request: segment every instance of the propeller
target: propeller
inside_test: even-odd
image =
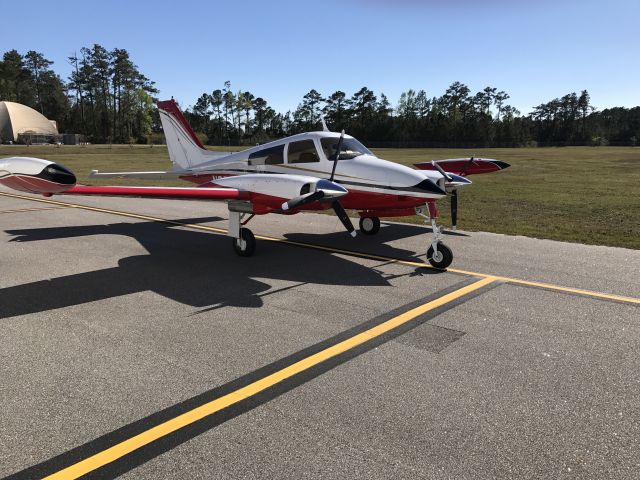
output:
[[[451,196],[451,212],[452,226],[452,230],[456,230],[457,228],[457,222],[458,200],[458,195],[457,190],[453,190]]]
[[[356,236],[355,228],[345,210],[342,206],[339,200],[333,200],[332,205],[333,209],[337,216],[345,227],[352,237]]]
[[[464,176],[465,176],[468,170],[474,163],[474,156],[471,156],[469,160],[465,166],[463,172],[460,174]]]
[[[457,222],[458,200],[458,196],[457,189],[453,189],[451,192],[451,212],[452,226],[452,230],[457,230]],[[432,160],[432,165],[442,174],[447,181],[452,182],[453,178],[436,162]],[[471,162],[473,162],[473,157],[471,157]]]
[[[435,160],[432,160],[432,164],[443,176],[446,180],[450,182],[452,181],[452,177],[448,174],[445,171]]]
[[[316,185],[316,191],[296,197],[282,204],[282,210],[284,211],[301,207],[308,204],[325,199],[327,201],[331,200],[331,205],[338,218],[352,237],[356,237],[356,230],[345,210],[338,198],[348,193],[345,188],[334,182],[335,173],[345,133],[343,129],[337,145],[336,153],[330,178],[327,180],[319,180]]]
[[[298,208],[307,204],[323,199],[325,196],[325,192],[322,190],[319,190],[300,196],[294,198],[282,204],[282,210],[286,211],[290,209]]]
[[[334,161],[331,174],[329,181],[333,182],[337,165],[337,163],[339,159],[341,148],[343,141],[345,132],[343,128],[337,145],[335,158]]]
[[[340,200],[333,200],[332,205],[333,209],[337,216],[345,227],[352,237],[356,236],[355,228],[345,210],[339,201]],[[342,145],[344,138],[345,132],[343,128],[339,140],[337,144],[336,152],[331,174],[329,181],[333,182],[337,165],[340,155]]]

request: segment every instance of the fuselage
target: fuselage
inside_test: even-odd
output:
[[[390,210],[410,209],[441,198],[447,194],[443,176],[437,171],[417,170],[377,157],[351,136],[345,135],[335,171],[334,181],[345,187],[349,193],[340,200],[345,208],[367,211],[379,209]],[[191,168],[193,173],[182,178],[204,186],[221,185],[215,181],[225,177],[250,174],[299,175],[321,178],[329,178],[333,169],[336,147],[341,134],[332,132],[308,132],[254,147],[205,162]],[[465,179],[461,179],[463,184],[471,183]]]

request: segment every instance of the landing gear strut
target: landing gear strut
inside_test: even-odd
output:
[[[441,241],[442,235],[441,228],[436,224],[437,210],[435,203],[427,203],[428,211],[428,215],[425,214],[424,207],[416,207],[416,214],[424,218],[431,223],[433,237],[426,254],[426,258],[433,267],[441,269],[445,269],[452,263],[453,257],[452,250]]]
[[[359,228],[362,233],[366,235],[375,235],[380,229],[380,219],[377,217],[361,217],[359,223]]]
[[[229,223],[228,236],[232,237],[232,245],[237,255],[244,257],[250,257],[255,253],[256,243],[255,237],[251,230],[243,227],[253,216],[253,209],[251,203],[248,202],[228,201],[229,215]],[[251,216],[245,220],[246,215]]]
[[[255,236],[250,229],[246,228],[241,228],[239,234],[239,238],[233,238],[233,247],[237,255],[241,256],[246,257],[252,256],[255,250],[256,244]]]

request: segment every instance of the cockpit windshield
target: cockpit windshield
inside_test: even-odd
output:
[[[374,154],[358,141],[352,138],[344,138],[340,150],[339,160],[346,160],[354,158],[361,155],[372,155]],[[335,160],[339,137],[323,137],[321,141],[322,148],[327,159],[331,160]]]

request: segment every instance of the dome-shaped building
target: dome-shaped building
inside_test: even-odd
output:
[[[26,143],[50,143],[58,133],[55,122],[49,120],[39,112],[27,106],[18,103],[6,101],[0,101],[0,142],[6,142],[11,141],[16,142],[20,140]]]

